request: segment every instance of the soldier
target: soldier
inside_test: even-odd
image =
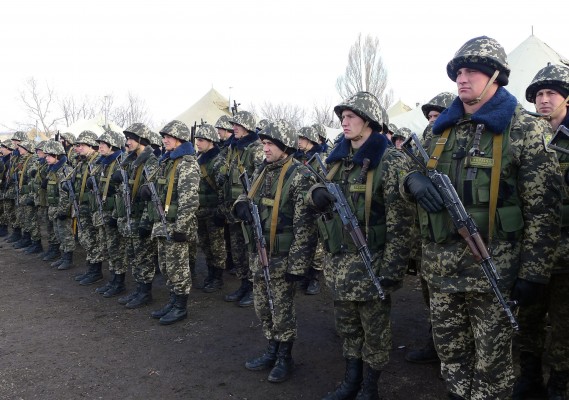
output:
[[[239,176],[244,172],[251,176],[256,168],[262,163],[263,159],[262,145],[256,132],[256,125],[254,116],[246,111],[240,111],[229,120],[233,127],[235,138],[230,147],[223,170],[225,174],[224,187],[224,197],[227,221],[229,225],[231,245],[231,252],[234,264],[237,270],[237,276],[241,281],[240,287],[235,291],[225,296],[224,300],[228,302],[235,302],[242,307],[248,307],[253,305],[253,296],[248,256],[241,226],[241,222],[232,217],[230,210],[234,202],[243,191]]]
[[[433,140],[428,151],[432,160],[428,168],[437,168],[448,174],[468,212],[474,219],[493,259],[500,277],[499,286],[505,296],[511,291],[510,298],[524,307],[535,302],[548,281],[559,234],[560,190],[560,174],[555,154],[546,147],[543,136],[551,133],[551,127],[543,121],[527,114],[503,86],[507,85],[510,71],[503,47],[494,39],[483,36],[466,41],[447,65],[447,74],[458,86],[458,98],[438,117],[433,126]],[[422,272],[429,285],[431,315],[435,347],[441,361],[441,371],[451,399],[505,399],[510,397],[514,379],[511,350],[512,326],[500,304],[496,300],[481,267],[455,229],[432,182],[420,172],[414,171],[405,178],[404,187],[417,201],[423,239]]]
[[[455,94],[447,92],[441,92],[427,103],[422,105],[421,109],[425,117],[428,121],[428,125],[423,132],[422,137],[424,147],[428,149],[432,136],[432,127],[434,123],[438,117],[445,109],[449,107],[457,96]]]
[[[223,205],[223,175],[221,170],[225,161],[218,146],[219,137],[214,127],[206,124],[201,126],[195,134],[195,142],[199,155],[197,159],[201,174],[198,191],[199,199],[199,207],[197,213],[198,233],[201,248],[205,255],[208,275],[204,282],[202,289],[205,293],[211,293],[221,289],[223,285],[223,271],[225,267],[225,247],[224,236],[225,216],[222,209]]]
[[[74,143],[75,145],[75,137],[72,133],[68,132],[65,132],[56,134],[56,139],[63,145],[67,159],[67,163],[73,167],[76,165],[78,154],[75,150]]]
[[[326,263],[324,271],[334,293],[334,309],[336,328],[343,341],[343,354],[346,360],[346,371],[344,380],[333,393],[328,394],[325,399],[351,399],[357,395],[357,399],[378,399],[378,382],[382,368],[388,361],[391,344],[390,312],[391,308],[390,292],[400,287],[406,270],[409,251],[409,231],[412,221],[409,205],[399,195],[400,171],[407,171],[406,157],[392,146],[386,136],[380,133],[383,125],[381,107],[376,97],[367,92],[358,92],[334,108],[335,113],[341,121],[344,135],[325,161],[328,166],[328,179],[339,185],[362,230],[367,235],[367,245],[371,254],[373,273],[380,278],[381,286],[387,292],[383,301],[356,247],[349,234],[343,228],[339,215],[332,211],[333,198],[322,183],[313,186],[308,194],[310,201],[323,215],[318,222],[325,249],[330,255],[330,262]],[[367,365],[367,375],[363,378],[363,362]]]
[[[295,282],[304,278],[315,250],[317,240],[314,213],[305,202],[305,193],[315,181],[306,167],[292,157],[297,147],[297,135],[292,125],[282,119],[271,123],[259,133],[263,146],[265,161],[252,177],[252,183],[248,195],[240,195],[234,206],[234,213],[240,220],[244,221],[250,246],[255,311],[262,324],[263,334],[269,342],[266,352],[259,357],[249,360],[244,364],[247,369],[255,371],[269,369],[268,381],[274,383],[286,381],[293,370],[294,364],[291,354],[293,344],[297,337],[297,330],[294,304]],[[274,299],[269,298],[260,255],[254,249],[255,240],[250,225],[253,219],[249,206],[249,200],[257,204],[269,262],[270,278],[270,289]],[[270,309],[269,300],[274,300],[274,310]]]
[[[21,213],[23,209],[19,207],[19,186],[14,178],[18,168],[22,166],[20,162],[21,158],[18,148],[19,143],[24,140],[28,140],[27,135],[21,131],[16,131],[11,138],[12,145],[15,146],[10,159],[10,167],[8,171],[10,182],[7,188],[6,197],[13,200],[14,207],[10,207],[11,214],[8,216],[8,220],[12,222],[13,234],[4,240],[10,243],[16,243],[22,239],[21,220]]]
[[[73,267],[72,258],[75,247],[75,240],[72,228],[69,197],[62,189],[63,182],[68,181],[73,173],[73,169],[67,164],[67,159],[65,150],[62,144],[56,141],[50,140],[45,144],[46,162],[49,165],[46,178],[43,179],[41,186],[46,190],[48,207],[48,217],[53,223],[55,234],[60,244],[60,250],[62,257],[49,265],[52,267],[56,267],[61,270],[65,270]]]
[[[1,192],[0,213],[0,237],[4,237],[8,235],[8,226],[10,222],[10,216],[13,215],[13,209],[14,205],[12,199],[8,197],[8,189],[11,183],[10,170],[10,163],[11,155],[14,149],[12,142],[8,139],[7,139],[0,143],[0,151],[2,155],[0,159],[0,169],[1,175],[0,188]]]
[[[394,145],[398,150],[402,150],[402,145],[406,138],[406,137],[410,136],[412,132],[409,128],[404,127],[396,130],[392,135],[392,141]]]
[[[327,132],[325,127],[323,124],[317,123],[318,124],[313,124],[312,126],[316,131],[318,135],[319,139],[319,143],[321,147],[322,153],[327,154],[331,151],[328,146]]]
[[[190,258],[189,249],[195,248],[197,223],[195,214],[199,206],[198,189],[200,176],[194,149],[190,141],[191,135],[190,130],[183,122],[175,120],[163,127],[160,133],[163,137],[163,141],[166,152],[160,161],[158,169],[151,180],[155,184],[166,222],[165,227],[161,222],[161,217],[155,204],[148,204],[148,212],[149,220],[154,223],[152,230],[152,237],[158,240],[158,261],[160,268],[166,279],[166,283],[170,290],[170,301],[160,310],[152,312],[151,316],[158,319],[161,325],[170,325],[187,317],[187,302],[191,287],[191,275],[189,265]],[[149,187],[146,183],[141,189],[141,198],[151,200],[152,195]],[[190,248],[190,241],[194,243]]]
[[[521,328],[518,340],[520,352],[520,375],[514,386],[513,393],[513,400],[545,395],[541,360],[545,349],[547,319],[549,323],[548,359],[551,367],[547,387],[548,399],[566,399],[567,385],[569,373],[569,302],[569,186],[565,178],[563,194],[561,237],[557,247],[551,278],[537,304],[519,308],[518,317]],[[569,68],[561,65],[548,65],[538,72],[526,90],[526,100],[535,104],[537,112],[545,116],[555,131],[561,124],[569,128],[569,113],[567,107],[569,99]],[[563,176],[567,176],[569,169],[569,156],[567,150],[563,151],[558,150],[557,155]],[[562,140],[556,140],[555,145],[565,149],[569,148],[567,137],[562,137]]]
[[[232,144],[234,138],[233,131],[233,127],[230,121],[230,117],[226,115],[222,115],[216,122],[215,127],[219,136],[219,147],[221,151],[221,155],[225,158],[229,150],[229,146]]]

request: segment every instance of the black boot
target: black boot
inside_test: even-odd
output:
[[[169,299],[169,301],[162,309],[153,311],[151,315],[152,318],[159,319],[170,312],[176,300],[176,296],[174,292],[170,292]]]
[[[440,360],[436,351],[432,334],[432,325],[429,330],[429,336],[425,345],[422,349],[414,350],[408,352],[405,356],[406,361],[418,364],[440,363]]]
[[[212,277],[211,281],[207,282],[203,289],[203,292],[208,293],[212,293],[219,290],[223,287],[223,269],[217,268],[212,268],[213,272],[212,273]]]
[[[567,400],[567,387],[569,375],[569,370],[561,371],[557,371],[552,368],[550,371],[550,375],[549,379],[547,383],[547,391],[549,400]]]
[[[103,294],[111,288],[115,283],[117,278],[115,273],[111,271],[111,273],[112,279],[110,280],[104,285],[95,289],[95,292],[102,295]]]
[[[184,319],[187,317],[187,305],[188,295],[184,294],[185,295],[177,295],[176,293],[175,297],[176,299],[171,310],[165,315],[161,317],[159,321],[161,325],[169,325]]]
[[[90,262],[86,260],[85,265],[85,272],[76,274],[74,278],[75,281],[79,282],[87,277],[91,271],[92,270],[92,266]]]
[[[139,290],[137,295],[126,304],[126,308],[131,309],[136,309],[148,304],[152,301],[152,295],[151,291],[152,287],[152,282],[148,283],[139,283]]]
[[[50,263],[50,267],[56,268],[57,267],[63,262],[63,253],[60,258],[56,259],[54,262]]]
[[[6,225],[0,225],[0,237],[4,237],[8,235],[8,226]]]
[[[33,241],[32,239],[32,244],[26,248],[25,253],[26,254],[37,254],[43,252],[43,248],[41,242],[41,240]]]
[[[512,400],[521,400],[527,397],[540,397],[545,396],[546,391],[543,383],[543,379],[541,358],[529,352],[523,351],[520,354],[520,375],[514,384],[512,396]]]
[[[206,278],[205,278],[203,282],[204,283],[200,282],[195,285],[194,285],[192,281],[192,287],[194,287],[197,289],[203,289],[209,285],[213,279],[214,268],[212,267],[208,267],[208,274]]]
[[[18,241],[22,238],[21,232],[21,228],[14,228],[12,235],[5,239],[6,242],[9,243],[14,243]]]
[[[342,382],[334,391],[323,398],[323,400],[346,400],[353,399],[357,394],[361,387],[363,379],[363,361],[360,359],[348,359],[346,361],[346,368],[344,380]]]
[[[372,368],[368,364],[367,374],[364,380],[361,388],[356,397],[356,400],[379,400],[378,389],[378,381],[381,374],[381,370],[376,370]]]
[[[314,270],[313,270],[312,274],[311,274],[309,282],[305,292],[306,295],[315,295],[319,293],[321,289],[319,279],[320,271]]]
[[[142,284],[138,283],[136,288],[135,291],[134,291],[130,293],[125,296],[119,298],[118,301],[119,304],[124,305],[128,304],[130,301],[137,297],[141,287],[141,285]]]
[[[242,280],[241,278],[241,286],[235,291],[225,296],[224,299],[227,302],[235,302],[240,300],[246,295],[250,288],[250,283],[248,279],[247,278],[243,278]]]
[[[60,270],[67,270],[73,267],[74,266],[72,262],[73,252],[65,252],[62,256],[62,262],[58,265],[57,269]]]
[[[93,284],[102,280],[103,279],[102,268],[102,262],[90,263],[90,268],[86,275],[83,279],[79,281],[79,285],[86,286]]]
[[[47,252],[43,254],[42,261],[51,261],[55,260],[61,256],[61,253],[59,249],[59,244],[50,244]]]
[[[289,378],[294,368],[294,362],[292,358],[291,353],[293,345],[293,342],[280,342],[277,353],[277,359],[274,366],[270,372],[268,377],[268,381],[273,383],[277,383],[285,381]]]
[[[13,244],[13,248],[18,249],[25,248],[32,244],[30,232],[23,232],[21,239]]]
[[[464,398],[460,396],[453,393],[450,393],[449,391],[448,395],[448,399],[453,400],[465,400]]]
[[[123,274],[114,274],[114,278],[110,288],[105,292],[103,293],[103,297],[106,298],[110,298],[118,295],[122,293],[126,290],[125,281],[125,273],[121,273]],[[128,302],[127,304],[127,309],[128,307]]]
[[[269,368],[273,368],[277,359],[277,354],[279,343],[275,340],[270,339],[266,351],[259,357],[246,361],[245,366],[248,370],[255,371],[259,371],[264,370]]]
[[[253,306],[254,302],[254,299],[252,285],[249,281],[249,288],[248,290],[243,297],[239,300],[238,305],[241,307],[248,307]]]

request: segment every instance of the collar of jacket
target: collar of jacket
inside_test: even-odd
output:
[[[220,148],[224,148],[228,147],[232,144],[234,143],[235,139],[234,134],[233,134],[227,139],[219,142],[219,146]]]
[[[2,160],[5,165],[10,159],[11,155],[11,154],[9,154],[5,156],[2,156]]]
[[[274,170],[280,168],[282,168],[285,163],[290,160],[290,158],[294,155],[290,155],[285,158],[271,163],[268,163],[265,158],[262,164],[263,168],[261,170],[265,168],[269,171]]]
[[[50,165],[48,172],[51,172],[59,170],[63,164],[64,165],[67,161],[67,157],[64,155],[63,157],[54,164]]]
[[[18,149],[16,148],[17,149],[13,150],[12,155],[16,157],[20,155],[20,153]]]
[[[494,133],[500,133],[504,132],[511,120],[518,103],[515,97],[511,94],[503,87],[499,87],[497,91],[492,98],[470,117],[470,121],[480,124],[484,124],[488,130]],[[464,108],[462,102],[458,96],[450,106],[439,115],[433,126],[433,135],[441,135],[444,130],[457,124],[464,118]]]
[[[562,125],[566,127],[567,128],[569,128],[569,109],[568,107],[567,112],[565,118],[563,120],[560,125]]]
[[[151,146],[145,146],[144,150],[139,154],[137,156],[134,160],[133,163],[133,167],[137,167],[142,164],[144,164],[153,154],[153,150]]]
[[[195,151],[193,145],[189,142],[185,142],[172,151],[165,152],[160,159],[160,163],[167,161],[169,159],[174,160],[178,158],[182,157],[186,155],[195,155]]]
[[[388,139],[383,135],[374,131],[356,152],[353,156],[351,161],[355,164],[361,166],[363,165],[363,160],[367,157],[370,161],[369,169],[375,169],[379,164],[384,153],[388,146]],[[351,147],[351,141],[343,137],[332,151],[326,160],[327,165],[343,159],[349,158]]]
[[[46,163],[46,159],[44,158],[40,158],[39,157],[38,162],[43,165],[44,164]]]
[[[108,165],[109,165],[119,157],[122,155],[122,150],[118,150],[108,156],[102,157],[98,160],[97,159],[97,164]]]
[[[232,141],[232,145],[233,147],[234,145],[237,150],[242,150],[259,139],[259,137],[257,133],[253,132],[249,132],[249,134],[242,138],[237,140]]]
[[[215,146],[206,152],[201,154],[197,159],[198,165],[201,165],[206,164],[214,158],[219,154],[221,150],[220,149],[217,145],[213,145]]]

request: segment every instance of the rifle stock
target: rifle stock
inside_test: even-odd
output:
[[[166,236],[166,240],[170,241],[171,239],[167,227],[165,212],[160,199],[157,192],[154,182],[150,180],[151,177],[146,166],[142,169],[146,180],[146,184],[150,190],[153,204],[160,217],[161,224],[164,230]]]

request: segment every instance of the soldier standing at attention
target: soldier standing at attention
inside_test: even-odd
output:
[[[514,97],[503,86],[507,85],[510,71],[503,47],[494,39],[483,36],[466,41],[447,65],[447,75],[457,84],[458,98],[438,117],[433,126],[433,139],[427,151],[431,158],[429,166],[448,174],[467,211],[474,219],[496,265],[500,289],[523,307],[535,303],[549,278],[559,234],[561,176],[554,152],[547,149],[543,138],[552,131],[547,123],[526,113]],[[441,361],[441,373],[446,382],[449,399],[506,399],[511,397],[514,380],[511,349],[513,328],[501,305],[496,300],[482,269],[456,230],[431,180],[416,170],[405,177],[404,190],[416,198],[423,239],[422,269],[429,286],[431,315],[435,347]]]
[[[16,243],[22,239],[22,232],[21,223],[23,207],[19,207],[16,194],[18,185],[14,178],[17,171],[21,169],[21,156],[17,145],[21,142],[28,139],[26,134],[22,131],[18,131],[13,134],[11,139],[14,149],[11,155],[10,162],[10,167],[8,171],[10,181],[7,190],[7,197],[13,200],[14,207],[10,210],[14,213],[8,216],[9,220],[13,228],[13,234],[4,240],[8,243]]]
[[[297,134],[291,124],[283,120],[276,120],[259,132],[266,160],[254,174],[248,195],[241,195],[234,206],[234,215],[245,223],[252,260],[253,291],[255,311],[261,322],[264,336],[269,342],[266,352],[259,357],[250,360],[245,363],[246,368],[253,371],[271,369],[268,378],[269,382],[277,383],[288,379],[294,366],[291,354],[293,344],[297,337],[296,318],[294,304],[295,282],[304,279],[316,248],[317,238],[314,214],[305,201],[305,194],[315,181],[306,167],[292,157],[297,148]],[[266,283],[263,273],[263,265],[254,245],[255,239],[250,225],[253,219],[249,206],[249,200],[257,204],[269,262],[270,284],[274,306],[274,314],[270,309]]]
[[[219,146],[222,156],[225,158],[229,150],[229,146],[232,144],[234,136],[233,135],[233,127],[230,122],[230,117],[226,115],[222,115],[216,122],[215,127],[219,136]]]
[[[543,383],[542,358],[545,349],[547,317],[550,325],[550,338],[547,349],[549,362],[551,367],[547,384],[548,399],[553,400],[567,399],[567,386],[569,375],[569,305],[569,186],[568,182],[569,160],[569,137],[560,134],[560,139],[555,139],[555,145],[567,150],[564,152],[557,149],[557,157],[564,177],[561,234],[557,248],[551,278],[536,304],[520,308],[518,315],[520,330],[518,341],[520,352],[520,376],[514,385],[513,400],[544,396],[546,391]],[[561,65],[548,65],[538,72],[526,90],[526,100],[534,103],[538,113],[544,115],[554,130],[563,125],[569,128],[569,114],[567,106],[569,99],[569,68]]]
[[[343,127],[343,136],[327,158],[328,179],[339,185],[366,238],[371,257],[373,273],[380,279],[381,285],[386,292],[385,300],[382,300],[355,245],[347,231],[343,227],[338,213],[332,211],[334,199],[321,182],[313,186],[308,194],[310,200],[317,210],[323,213],[318,223],[325,249],[330,255],[330,262],[325,265],[324,272],[334,293],[334,308],[336,329],[343,341],[343,354],[346,361],[345,380],[332,392],[323,398],[328,400],[349,399],[378,399],[378,382],[382,368],[388,361],[391,348],[391,332],[390,315],[391,307],[390,292],[400,287],[408,264],[410,230],[413,219],[409,204],[402,199],[399,193],[400,175],[407,170],[407,161],[403,153],[394,148],[385,135],[380,133],[383,124],[381,107],[376,97],[368,92],[359,92],[333,108]],[[367,375],[363,378],[363,364],[367,364]]]
[[[11,155],[14,149],[14,146],[11,141],[11,140],[7,139],[0,143],[0,152],[2,156],[0,159],[0,169],[1,173],[0,182],[0,200],[0,237],[4,237],[8,235],[8,226],[10,222],[10,218],[13,214],[14,203],[12,198],[8,197],[8,189],[11,183],[10,170],[10,165]]]

